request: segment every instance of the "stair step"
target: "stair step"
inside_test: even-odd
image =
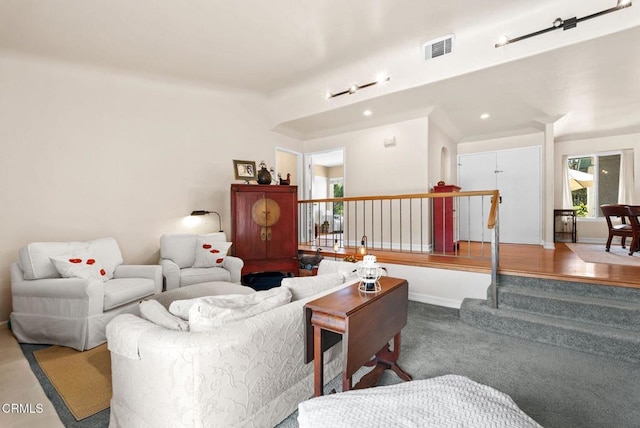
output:
[[[502,309],[520,310],[528,313],[545,315],[567,319],[578,320],[586,323],[603,325],[621,329],[640,331],[640,303],[580,295],[570,296],[565,293],[558,293],[550,291],[544,291],[539,288],[526,288],[515,286],[500,286],[498,290],[498,306]]]
[[[561,280],[545,279],[521,276],[498,274],[498,288],[505,286],[523,288],[530,290],[532,289],[574,296],[593,297],[640,303],[640,289],[631,288],[607,285],[602,285]]]
[[[590,353],[608,356],[614,358],[632,362],[640,362],[640,332],[636,331],[619,329],[607,326],[583,323],[566,319],[545,316],[504,308],[494,309],[488,306],[485,300],[467,298],[463,300],[460,310],[460,318],[467,324],[486,330]]]

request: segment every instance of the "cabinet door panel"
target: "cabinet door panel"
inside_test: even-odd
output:
[[[274,259],[290,257],[297,258],[297,204],[294,196],[293,199],[291,193],[271,193],[266,196],[276,202],[280,208],[280,216],[278,222],[271,226],[270,237],[267,241],[267,251],[268,257]]]
[[[246,213],[246,215],[241,215],[235,216],[234,235],[234,242],[235,254],[246,260],[258,260],[265,259],[267,254],[267,249],[265,243],[261,238],[261,226],[254,221],[251,214],[254,204],[264,198],[264,192],[238,192],[235,199],[235,207],[231,207],[237,212]]]

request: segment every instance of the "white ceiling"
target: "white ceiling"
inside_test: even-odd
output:
[[[558,3],[554,0],[449,0],[445,1],[423,0],[193,0],[181,2],[173,0],[0,0],[0,53],[32,55],[153,76],[192,81],[206,85],[237,88],[269,94],[370,56],[373,50],[382,52],[407,43],[422,43],[430,37],[453,33],[460,29],[488,26]],[[635,75],[640,68],[640,27],[435,83],[380,97],[364,104],[358,103],[291,121],[285,128],[307,138],[387,122],[399,116],[432,112],[443,127],[459,141],[527,129],[537,119],[567,114],[558,137],[569,138],[640,131],[640,80]],[[615,5],[615,0],[588,0],[595,11]],[[361,115],[363,108],[371,108],[375,113],[368,123]],[[483,121],[477,116],[484,111],[491,112],[491,119]],[[640,13],[640,6],[634,6],[623,13]]]
[[[533,130],[540,130],[543,124],[563,116],[556,130],[556,140],[562,140],[640,132],[640,80],[637,76],[640,65],[640,26],[629,30],[452,78],[352,104],[326,112],[291,121],[285,124],[287,129],[312,138],[325,136],[335,132],[362,128],[406,118],[423,116],[428,113],[458,141],[463,142],[481,138],[511,135]],[[362,116],[365,108],[375,113],[371,117]],[[484,112],[490,113],[490,119],[484,120],[479,117]]]

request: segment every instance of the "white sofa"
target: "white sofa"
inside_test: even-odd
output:
[[[176,289],[176,288],[205,282],[218,281],[224,281],[237,284],[241,284],[241,271],[244,264],[240,258],[226,255],[221,267],[192,267],[195,261],[197,239],[205,237],[217,242],[223,243],[227,241],[225,232],[217,232],[206,235],[186,234],[163,234],[160,239],[160,263],[163,269],[163,273],[166,283],[166,290]]]
[[[304,364],[305,323],[304,306],[306,302],[354,282],[351,278],[347,282],[315,295],[300,299],[244,320],[224,325],[211,332],[203,333],[169,330],[133,315],[123,315],[116,318],[107,326],[108,345],[111,353],[113,395],[111,400],[110,427],[231,427],[244,426],[272,428],[294,411],[299,403],[313,396],[313,364]],[[341,372],[341,348],[339,344],[325,353],[325,383]],[[322,261],[318,277],[309,277],[308,281],[321,280],[324,273],[335,273],[345,264],[350,274],[354,264],[340,262]]]
[[[40,242],[30,243],[19,251],[18,262],[11,264],[12,312],[10,316],[11,330],[20,343],[52,344],[71,347],[81,351],[95,347],[106,341],[105,330],[107,323],[117,315],[126,312],[137,313],[139,300],[162,291],[162,271],[160,265],[124,265],[119,246],[114,238],[103,238],[85,242]],[[51,258],[62,259],[81,256],[89,255],[92,267],[104,271],[104,278],[62,277]]]

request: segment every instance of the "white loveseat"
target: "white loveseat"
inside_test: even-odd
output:
[[[304,364],[304,306],[306,302],[350,284],[355,280],[350,278],[345,282],[313,296],[299,299],[247,319],[222,326],[210,332],[203,333],[169,330],[133,315],[123,315],[116,318],[107,326],[108,345],[111,352],[113,394],[111,402],[110,427],[231,427],[244,426],[272,428],[294,411],[299,403],[313,396],[313,364]],[[325,353],[325,383],[341,372],[340,343]],[[353,264],[322,261],[317,277],[310,277],[305,281],[322,281],[324,272],[333,277],[346,264],[347,273],[351,273]]]
[[[117,315],[126,312],[137,313],[139,300],[162,291],[162,271],[160,265],[124,265],[119,246],[114,238],[102,238],[86,242],[40,242],[30,243],[19,251],[18,262],[11,265],[12,312],[10,316],[11,330],[19,342],[51,344],[71,347],[81,351],[95,347],[106,341],[105,330],[107,323]],[[67,272],[71,277],[62,277],[59,271],[61,262],[62,266],[93,268],[102,273],[103,278],[82,277],[73,277],[78,272]],[[76,266],[65,261],[78,262]]]
[[[160,263],[163,268],[163,273],[166,283],[166,290],[177,289],[175,288],[201,283],[215,281],[224,281],[237,284],[241,284],[241,271],[244,264],[240,258],[229,256],[225,256],[221,266],[205,267],[193,267],[196,260],[196,251],[198,240],[205,238],[209,239],[213,242],[226,243],[226,234],[222,232],[217,232],[205,235],[187,234],[163,234],[160,239]]]

